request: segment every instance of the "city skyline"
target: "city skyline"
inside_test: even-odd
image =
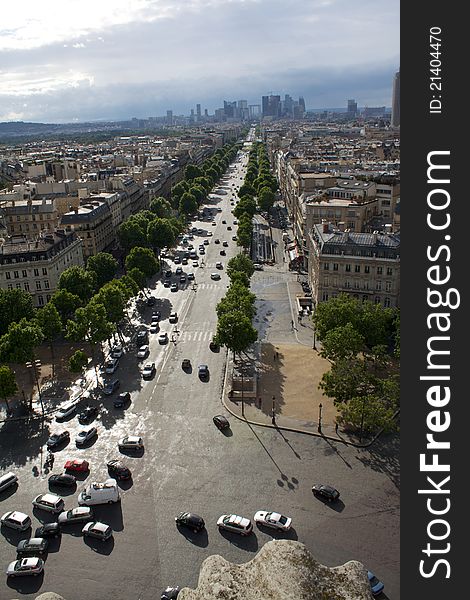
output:
[[[51,122],[64,122],[164,115],[170,108],[176,114],[185,114],[197,104],[211,113],[222,104],[220,100],[245,98],[251,103],[259,103],[262,96],[271,93],[304,97],[307,109],[345,106],[345,98],[355,98],[360,106],[391,105],[392,79],[399,66],[399,4],[365,1],[353,6],[341,0],[319,0],[306,4],[298,0],[289,2],[265,1],[192,0],[191,4],[167,0],[141,0],[130,5],[122,0],[101,3],[48,0],[40,5],[27,1],[21,15],[8,10],[0,27],[0,54],[4,68],[0,73],[0,121],[21,120]]]

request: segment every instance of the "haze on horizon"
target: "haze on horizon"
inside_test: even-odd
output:
[[[0,121],[28,121],[63,122],[155,116],[164,115],[169,108],[176,114],[186,114],[199,103],[211,113],[226,100],[246,99],[251,104],[260,104],[262,95],[271,93],[304,96],[307,108],[336,107],[346,106],[347,98],[355,98],[359,106],[390,106],[393,75],[399,66],[399,0],[307,0],[110,0],[23,0],[20,11],[13,3],[3,8],[0,27]]]

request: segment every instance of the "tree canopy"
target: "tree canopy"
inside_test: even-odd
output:
[[[125,265],[127,273],[128,272],[135,268],[139,269],[143,273],[146,278],[149,278],[156,274],[159,268],[159,265],[154,253],[150,248],[136,247],[129,252],[126,258]]]
[[[79,297],[82,302],[86,304],[92,296],[96,285],[96,277],[94,271],[88,271],[82,267],[76,266],[72,266],[61,273],[58,284],[59,289],[65,290],[74,295]]]
[[[106,283],[113,279],[118,269],[118,263],[114,257],[110,254],[105,252],[100,252],[95,255],[89,257],[87,261],[86,269],[95,274],[96,288],[98,289]]]
[[[17,322],[24,318],[29,319],[33,318],[35,311],[33,304],[33,299],[30,293],[24,291],[19,289],[7,290],[0,289],[0,336],[6,333],[11,323]]]

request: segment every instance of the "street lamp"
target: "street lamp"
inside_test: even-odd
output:
[[[33,365],[32,361],[26,363],[26,367],[29,371],[32,377],[31,377],[33,382],[36,381],[40,403],[41,405],[42,416],[44,417],[44,408],[39,380],[37,370],[41,370],[40,369],[42,365],[40,360],[35,360]]]
[[[313,302],[313,349],[317,350],[316,349],[316,325],[315,321],[316,309],[316,304],[317,303]]]
[[[321,435],[322,431],[322,409],[323,407],[321,402],[319,405],[319,414],[318,427],[318,431]]]
[[[275,425],[276,425],[275,412],[275,396],[272,396],[272,424]]]

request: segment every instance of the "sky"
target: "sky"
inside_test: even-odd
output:
[[[188,114],[198,103],[211,114],[227,100],[247,99],[249,104],[261,104],[261,96],[269,93],[304,97],[307,108],[345,107],[349,98],[354,98],[360,106],[391,106],[392,77],[399,67],[399,0],[22,0],[19,6],[11,2],[2,8],[0,23],[0,121],[66,122],[137,117],[162,116],[170,109],[176,114]]]

